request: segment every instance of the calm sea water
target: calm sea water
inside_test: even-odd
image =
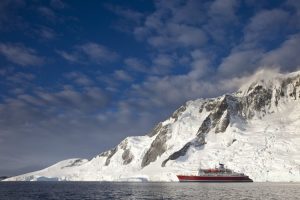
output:
[[[271,200],[280,199],[289,200],[300,199],[300,183],[117,183],[95,182],[0,182],[0,200],[35,200],[39,199],[44,200],[57,200],[61,199],[70,200],[108,199],[220,199],[224,200],[229,199],[256,199]]]

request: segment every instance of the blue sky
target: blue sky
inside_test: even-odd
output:
[[[79,157],[89,158],[116,145],[128,135],[144,135],[157,123],[167,117],[178,107],[190,99],[213,97],[237,90],[253,73],[262,68],[271,68],[286,72],[298,70],[300,62],[300,3],[296,0],[277,0],[271,1],[249,0],[198,0],[150,1],[146,0],[76,1],[48,0],[50,1],[2,0],[0,6],[0,175],[15,175],[44,167],[66,158]]]

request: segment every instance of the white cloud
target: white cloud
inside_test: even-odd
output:
[[[118,54],[110,50],[106,47],[102,45],[95,43],[90,42],[79,46],[78,47],[81,51],[87,55],[90,60],[97,63],[110,62],[115,61],[117,58],[118,60]]]
[[[148,70],[143,60],[137,58],[131,57],[130,57],[124,60],[125,65],[131,69],[135,71],[142,72],[147,72]]]
[[[255,16],[251,18],[250,22],[245,28],[244,32],[244,37],[245,43],[250,43],[250,44],[247,45],[253,45],[252,42],[256,45],[261,42],[265,40],[271,41],[275,39],[280,36],[280,32],[287,31],[289,24],[288,25],[290,15],[286,11],[279,9],[275,9],[273,10],[265,10],[258,12]]]
[[[219,73],[224,76],[234,77],[238,75],[244,74],[250,72],[252,72],[260,66],[258,64],[263,55],[262,51],[258,49],[255,50],[239,51],[233,52],[228,56],[222,60],[221,64],[219,65],[218,72]]]
[[[57,37],[57,33],[52,29],[48,27],[44,26],[40,26],[39,28],[35,30],[38,35],[43,39],[50,40],[55,39]]]
[[[97,64],[101,64],[109,62],[113,62],[119,59],[119,55],[115,52],[100,44],[91,42],[90,42],[79,45],[76,45],[71,52],[61,51],[63,50],[58,50],[56,51],[61,57],[70,62],[74,62],[78,63],[87,64],[87,62],[95,63]]]
[[[281,44],[281,46],[266,53],[263,57],[260,62],[261,65],[266,65],[270,66],[271,65],[275,65],[280,66],[282,70],[287,71],[292,71],[296,69],[300,66],[300,58],[299,54],[300,50],[300,36],[298,33],[297,35],[293,35],[288,39]]]
[[[13,63],[23,66],[29,66],[36,65],[40,65],[44,63],[44,58],[38,55],[34,49],[28,48],[22,45],[18,44],[10,44],[0,43],[0,54],[2,54],[8,60]]]
[[[236,10],[239,4],[239,2],[235,0],[216,0],[210,5],[209,12],[208,10],[210,18],[214,18],[215,22],[217,20],[221,21],[218,23],[226,23],[234,21],[237,19],[236,14]]]
[[[61,57],[70,62],[79,62],[80,58],[79,59],[80,55],[79,56],[77,52],[74,52],[70,53],[65,51],[58,50],[55,52],[61,56]]]
[[[86,86],[93,85],[94,82],[88,77],[84,74],[80,72],[71,72],[66,74],[65,73],[65,77],[69,79],[74,81],[77,84],[81,86]]]
[[[132,81],[133,79],[126,71],[122,70],[115,70],[113,75],[116,80],[125,81]]]

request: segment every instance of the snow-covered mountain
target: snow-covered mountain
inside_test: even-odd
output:
[[[290,74],[278,74],[270,76],[257,75],[244,85],[236,93],[228,94],[215,98],[194,100],[188,102],[173,113],[171,117],[157,125],[148,135],[142,136],[128,137],[111,150],[102,153],[90,160],[82,159],[71,159],[62,161],[54,165],[42,170],[6,179],[12,181],[56,180],[77,181],[178,181],[176,174],[195,174],[199,168],[211,168],[222,162],[229,168],[237,172],[243,172],[255,181],[300,181],[300,71]]]

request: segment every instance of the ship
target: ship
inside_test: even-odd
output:
[[[219,164],[219,168],[209,169],[201,169],[198,171],[198,175],[177,175],[179,182],[253,182],[253,180],[249,178],[249,177],[242,173],[238,173],[224,167],[224,164]]]

